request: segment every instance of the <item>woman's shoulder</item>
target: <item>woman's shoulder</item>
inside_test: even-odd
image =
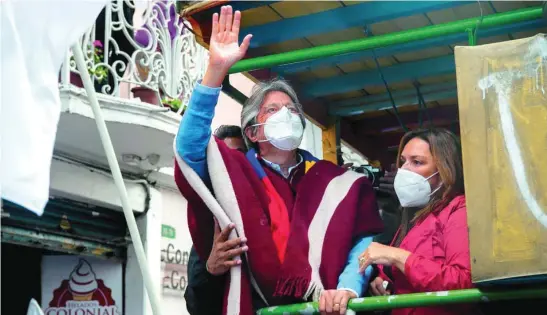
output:
[[[447,206],[446,208],[450,208],[453,211],[464,208],[463,209],[465,210],[466,206],[466,199],[464,193],[453,198]]]
[[[440,220],[446,221],[451,217],[456,214],[460,213],[464,215],[465,217],[467,211],[466,206],[466,202],[465,195],[462,194],[455,197],[440,211],[438,216]]]

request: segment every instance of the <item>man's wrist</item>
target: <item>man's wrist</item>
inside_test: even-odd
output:
[[[221,87],[223,81],[227,74],[229,69],[225,69],[225,67],[221,66],[219,66],[209,65],[206,71],[201,84],[208,87],[215,88]]]
[[[354,289],[342,287],[343,288],[338,288],[337,290],[349,292],[347,293],[351,294],[351,298],[355,298],[359,297],[359,295]]]
[[[205,266],[205,267],[207,274],[211,277],[218,277],[222,275],[223,274],[218,274],[218,275],[212,272],[209,266],[208,261],[206,261]]]

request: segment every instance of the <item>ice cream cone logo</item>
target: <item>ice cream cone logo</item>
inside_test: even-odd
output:
[[[80,259],[77,264],[70,273],[68,279],[63,280],[59,288],[55,289],[53,293],[53,298],[49,304],[49,308],[46,311],[46,315],[48,310],[58,310],[68,308],[74,310],[81,309],[92,312],[98,311],[96,314],[119,314],[116,304],[112,297],[112,292],[110,288],[106,287],[102,279],[98,279],[90,263],[84,259]]]
[[[79,263],[73,270],[70,275],[69,282],[69,289],[72,294],[73,300],[80,301],[89,301],[92,299],[93,293],[97,290],[98,286],[95,273],[93,271],[90,265],[86,260],[80,259]]]

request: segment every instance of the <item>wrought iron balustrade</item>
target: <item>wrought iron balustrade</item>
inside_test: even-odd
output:
[[[151,1],[111,0],[100,14],[95,23],[81,38],[80,43],[86,56],[86,62],[97,92],[123,98],[139,97],[142,101],[162,106],[162,100],[175,100],[181,104],[186,104],[196,81],[203,75],[209,53],[196,42],[189,24],[179,16],[176,1]],[[70,51],[61,70],[60,82],[65,85],[70,83],[81,86],[77,69]],[[179,113],[184,109],[181,105]]]

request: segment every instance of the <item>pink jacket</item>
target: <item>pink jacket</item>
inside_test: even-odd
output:
[[[468,229],[466,211],[465,196],[461,195],[455,198],[441,211],[431,214],[412,228],[401,242],[400,247],[412,253],[406,261],[404,275],[399,269],[392,267],[393,279],[388,279],[381,269],[380,276],[386,280],[391,280],[394,288],[394,294],[405,294],[423,292],[443,291],[472,288]],[[392,315],[432,315],[472,314],[475,310],[474,306],[468,305],[452,305],[445,307],[411,308],[393,310]]]

